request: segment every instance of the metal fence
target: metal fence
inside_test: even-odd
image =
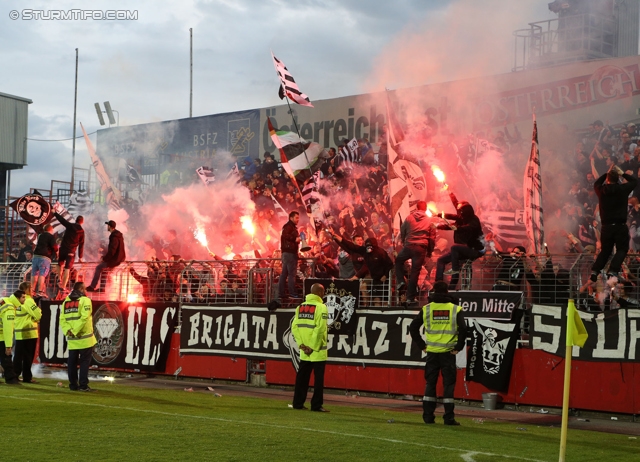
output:
[[[169,301],[193,304],[225,304],[234,305],[265,304],[278,297],[278,283],[281,271],[281,261],[277,259],[248,259],[250,260],[166,261],[126,262],[115,268],[104,270],[99,292],[90,293],[91,299],[158,302]],[[508,256],[486,256],[463,265],[457,290],[498,290],[523,291],[525,295],[525,309],[535,303],[549,305],[565,305],[569,298],[574,298],[580,308],[596,310],[619,307],[626,300],[632,303],[640,297],[638,286],[631,283],[612,285],[601,279],[595,284],[586,286],[594,256],[589,254],[569,254],[515,259]],[[370,279],[361,279],[360,308],[380,308],[402,305],[405,296],[396,290],[395,276],[392,271],[385,282],[376,284]],[[64,298],[75,281],[83,281],[89,286],[98,263],[77,263],[71,272],[67,288],[59,289],[60,277],[57,265],[53,265],[46,284],[46,291],[49,299]],[[23,280],[30,278],[31,266],[27,263],[1,263],[0,268],[0,291],[3,297],[11,294]],[[424,302],[435,279],[436,257],[426,262],[419,279],[420,301]],[[299,294],[305,278],[317,276],[315,259],[300,259],[296,278]],[[640,272],[640,256],[632,255],[626,259],[625,270],[626,278],[632,282],[637,280]],[[445,282],[451,277],[446,274]],[[288,306],[286,297],[283,305]]]

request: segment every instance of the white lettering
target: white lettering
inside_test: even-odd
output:
[[[255,339],[252,347],[257,349],[260,348],[259,340],[260,336],[260,332],[264,329],[266,319],[263,317],[258,316],[254,316],[252,319],[252,325],[255,326]]]
[[[388,331],[388,327],[387,323],[376,321],[372,322],[372,330],[381,330],[377,340],[376,344],[374,348],[374,353],[376,356],[388,351],[389,351],[389,340],[385,338]]]
[[[188,343],[187,341],[188,346],[192,346],[198,344],[199,330],[200,314],[201,313],[197,312],[189,318],[190,326],[190,333]]]
[[[277,337],[277,316],[273,313],[269,318],[269,325],[267,331],[267,335],[265,340],[263,343],[263,348],[267,348],[271,342],[272,348],[277,351],[279,348],[279,343]]]
[[[219,346],[222,342],[221,337],[221,330],[222,320],[223,316],[218,316],[216,319],[216,324],[217,326],[215,344]]]
[[[357,354],[360,348],[362,348],[363,355],[368,356],[370,353],[370,348],[368,347],[366,333],[366,317],[363,316],[358,319],[358,324],[356,332],[356,338],[353,350],[353,354]]]
[[[594,349],[592,354],[594,358],[624,358],[625,354],[626,334],[626,314],[625,310],[618,310],[618,321],[619,325],[618,342],[617,348],[613,349],[605,349],[605,321],[603,315],[599,315],[595,318],[598,335],[598,341]]]
[[[230,314],[225,318],[224,329],[224,345],[226,346],[231,342],[233,338],[233,334],[235,330],[232,326],[233,326],[233,316],[234,315]]]
[[[405,345],[404,354],[405,357],[409,357],[411,354],[411,348],[412,340],[408,330],[412,320],[411,318],[404,318],[402,321],[401,335],[402,341]]]
[[[561,331],[561,326],[547,325],[543,324],[543,316],[550,316],[556,319],[561,319],[561,311],[559,308],[543,306],[544,305],[533,305],[532,310],[532,314],[534,317],[534,323],[538,332],[548,333],[552,335],[551,343],[543,342],[541,338],[537,336],[533,336],[532,341],[532,349],[539,349],[556,355],[559,346]]]
[[[144,346],[144,350],[142,362],[143,365],[154,365],[155,361],[150,356],[152,344],[152,335],[153,325],[156,309],[148,307],[145,312],[146,316],[145,337]]]
[[[202,335],[200,341],[202,343],[206,343],[210,348],[214,340],[210,336],[213,325],[213,321],[214,323],[213,317],[203,314],[202,317],[203,322],[202,329]]]
[[[346,354],[350,354],[351,348],[348,343],[348,335],[338,335],[339,339],[337,347],[337,351],[344,350]]]
[[[640,318],[640,310],[636,309],[628,309],[627,312],[627,316],[631,319],[630,326],[631,332],[629,332],[629,348],[628,359],[632,360],[636,360],[636,351],[638,339],[640,338],[640,329],[638,329],[638,323],[635,318]]]
[[[234,343],[234,346],[238,347],[241,341],[244,341],[244,348],[249,348],[248,331],[248,319],[246,313],[242,313],[240,323],[238,334]]]
[[[129,364],[138,364],[139,360],[139,347],[138,342],[139,328],[141,321],[142,307],[135,307],[135,309],[128,309],[128,330],[126,351],[125,362]]]

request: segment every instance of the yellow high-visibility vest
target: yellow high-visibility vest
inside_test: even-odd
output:
[[[436,303],[432,302],[423,307],[423,319],[426,336],[427,352],[441,353],[451,351],[457,343],[458,337],[457,314],[462,308],[452,303]]]

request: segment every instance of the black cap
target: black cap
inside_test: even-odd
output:
[[[112,228],[116,229],[116,222],[112,220],[110,220],[104,223],[106,224]]]

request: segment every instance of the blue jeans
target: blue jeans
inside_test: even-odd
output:
[[[426,246],[414,245],[405,245],[396,258],[395,265],[396,283],[399,284],[403,282],[404,278],[404,263],[411,258],[411,270],[407,290],[407,300],[413,300],[417,295],[417,286],[420,272],[424,263],[427,251]]]
[[[288,280],[288,285],[289,297],[298,297],[295,286],[295,278],[297,273],[298,255],[293,253],[283,252],[282,255],[282,272],[280,276],[278,287],[278,299],[283,299],[284,295],[286,281]]]
[[[39,276],[46,277],[50,271],[51,261],[49,258],[35,255],[32,259],[32,276]]]
[[[446,264],[451,263],[453,271],[460,271],[461,267],[461,262],[467,260],[474,260],[481,256],[482,252],[462,244],[455,244],[451,246],[450,251],[437,259],[435,281],[442,281],[444,277],[444,271]],[[459,274],[453,274],[449,286],[449,290],[455,290],[456,287],[459,280]]]

